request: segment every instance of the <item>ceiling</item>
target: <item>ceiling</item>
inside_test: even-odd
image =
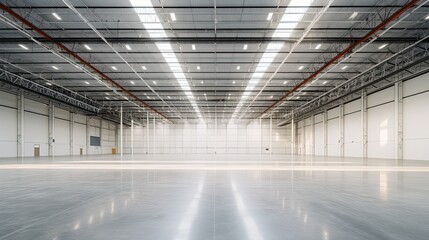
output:
[[[304,8],[300,6],[290,7],[290,0],[151,0],[150,5],[140,9],[151,9],[159,19],[160,25],[148,31],[139,16],[135,0],[108,1],[104,0],[70,0],[64,2],[60,0],[0,1],[82,58],[139,99],[139,104],[135,104],[117,94],[83,71],[56,55],[5,22],[0,20],[0,58],[19,67],[3,64],[8,70],[47,87],[58,85],[95,100],[105,108],[116,110],[121,104],[125,112],[144,117],[149,107],[140,107],[142,101],[160,113],[157,117],[174,122],[185,120],[223,121],[256,119],[283,96],[345,48],[365,35],[374,27],[403,6],[408,1],[354,0],[334,0],[328,9],[324,9],[329,1],[314,0],[292,28],[282,28],[280,24],[286,12]],[[355,52],[353,56],[335,67],[331,66],[319,75],[320,79],[304,87],[268,112],[276,119],[300,105],[326,92],[414,42],[419,33],[428,29],[429,24],[426,18],[429,12],[429,4],[421,7],[366,47]],[[187,95],[165,56],[158,45],[166,43],[170,46],[185,77],[191,93]],[[248,88],[253,75],[271,46],[276,43],[281,46],[273,52],[271,61],[266,63],[260,78],[252,89]],[[37,42],[52,46],[49,42],[27,28]],[[90,24],[85,21],[64,3],[69,2]],[[164,31],[166,36],[154,37],[150,31]],[[276,31],[289,32],[288,37],[275,37]],[[89,26],[97,29],[110,46]],[[2,16],[15,21],[9,14],[2,12]],[[297,44],[305,32],[305,37]],[[171,12],[176,16],[174,22]],[[62,19],[57,19],[53,12]],[[315,20],[319,13],[321,18]]]

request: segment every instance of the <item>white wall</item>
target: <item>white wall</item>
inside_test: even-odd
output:
[[[290,154],[290,130],[283,128],[277,128],[275,123],[272,124],[273,127],[270,135],[270,125],[269,120],[265,120],[260,123],[259,120],[251,122],[247,125],[243,124],[207,124],[203,123],[193,124],[166,124],[156,123],[155,130],[152,119],[148,127],[135,126],[134,131],[134,153],[199,153],[232,153],[230,154],[242,153],[267,154],[266,148],[270,149],[270,142],[272,154]],[[131,129],[128,127],[124,129],[125,137],[124,141],[125,153],[131,153]]]
[[[398,90],[396,98],[397,104],[395,104],[395,85],[367,96],[367,145],[363,141],[364,131],[363,125],[364,116],[362,112],[362,99],[357,100],[344,104],[344,117],[340,118],[339,107],[328,110],[325,116],[321,114],[316,115],[314,128],[315,140],[310,139],[314,130],[309,124],[310,117],[297,123],[297,138],[298,154],[304,154],[303,148],[307,155],[312,154],[308,149],[315,144],[315,155],[324,155],[324,146],[327,145],[327,156],[341,156],[341,147],[344,147],[344,156],[351,157],[362,157],[366,146],[368,158],[401,158],[401,145],[400,138],[401,120],[403,128],[403,158],[415,160],[429,160],[427,148],[429,144],[429,128],[427,123],[429,118],[429,73],[410,80],[403,82],[403,88],[396,86]],[[327,117],[327,141],[324,140],[324,117]],[[341,142],[340,119],[344,123],[343,143]],[[399,113],[401,108],[399,97],[403,93],[402,119]],[[286,126],[290,130],[290,125]]]
[[[74,121],[71,125],[70,112],[59,108],[54,108],[54,122],[52,128],[54,135],[55,142],[53,145],[54,155],[70,155],[71,141],[73,141],[73,155],[79,155],[81,147],[83,150],[83,154],[92,154],[111,153],[111,149],[116,146],[116,124],[108,121],[102,120],[96,117],[88,118],[89,127],[87,129],[87,117],[80,114],[73,114]],[[24,114],[23,118],[24,124],[24,156],[34,156],[34,145],[40,145],[40,156],[49,156],[49,110],[48,105],[27,99],[24,99]],[[19,149],[18,142],[18,109],[18,98],[16,95],[0,91],[0,157],[14,157],[18,156]],[[89,146],[89,136],[97,136],[102,138],[102,147]]]

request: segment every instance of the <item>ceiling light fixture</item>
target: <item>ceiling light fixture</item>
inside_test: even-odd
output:
[[[200,66],[197,66],[197,70],[200,70]]]
[[[156,85],[157,84],[156,81],[152,81],[154,82],[152,83]]]
[[[170,13],[170,16],[172,21],[176,21],[176,18],[175,13]]]
[[[111,66],[112,69],[116,71],[118,69],[114,66]]]
[[[53,69],[58,70],[59,70],[59,68],[55,66],[52,66]]]
[[[247,50],[248,46],[249,45],[245,44],[244,43],[243,50]]]
[[[284,81],[283,83],[284,85],[287,84],[287,81]]]
[[[85,81],[85,84],[87,85],[91,84],[87,81]]]
[[[27,48],[26,46],[22,44],[18,44],[20,47],[26,50],[28,50],[28,46]]]
[[[58,20],[62,20],[62,18],[56,13],[52,13],[53,16]]]
[[[320,49],[322,45],[323,44],[320,44],[316,45],[315,49]]]
[[[388,44],[384,44],[378,47],[379,50],[380,48],[380,50],[386,47]]]
[[[47,85],[51,86],[53,84],[49,82],[46,82],[46,86]]]
[[[231,82],[234,84],[237,82],[235,81]]]
[[[132,50],[132,49],[129,44],[126,44],[125,46],[127,50]]]
[[[84,47],[88,50],[92,50],[92,49],[89,45],[85,44],[84,43]]]
[[[350,19],[354,19],[358,14],[358,12],[353,12],[349,18]]]
[[[246,103],[250,95],[256,87],[261,80],[268,69],[278,54],[278,53],[285,44],[273,42],[269,43],[264,53],[260,59],[255,69],[255,70],[247,84],[246,88],[243,93],[240,100],[235,109],[231,117],[231,119],[237,118],[242,108]],[[283,14],[276,28],[272,37],[282,39],[282,40],[290,38],[294,30],[299,24],[306,13],[308,9],[312,4],[313,0],[290,0],[288,7],[283,9]],[[271,19],[274,15],[270,13],[266,20]],[[283,29],[289,29],[286,31]]]
[[[196,50],[196,48],[195,44],[192,44],[192,50]]]
[[[240,66],[237,66],[236,69],[239,70],[240,70]]]
[[[300,70],[301,70],[305,67],[303,66],[301,66],[297,69]]]
[[[327,84],[328,81],[324,81],[323,84],[323,85]]]
[[[429,16],[428,14],[425,18],[425,20],[429,20]]]
[[[147,70],[146,66],[142,66],[143,71],[144,70]]]
[[[134,85],[135,85],[135,82],[134,81],[130,81],[131,84]]]
[[[273,16],[273,12],[269,12],[271,13],[268,13],[266,20],[269,21],[271,20]]]
[[[344,70],[348,68],[348,66],[344,66],[340,69]]]

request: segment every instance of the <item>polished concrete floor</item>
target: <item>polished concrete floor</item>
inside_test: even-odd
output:
[[[320,240],[347,239],[391,239],[406,240],[429,239],[429,161],[401,161],[351,158],[250,155],[137,155],[132,156],[104,156],[9,159],[0,159],[0,239],[53,239],[116,239],[186,240],[227,239],[233,240],[316,239]]]

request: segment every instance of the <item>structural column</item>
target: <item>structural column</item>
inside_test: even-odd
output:
[[[147,115],[147,123],[146,130],[147,128],[146,134],[147,132],[146,136],[147,134],[146,139],[146,154],[149,154],[149,123],[150,125],[149,118],[149,112]]]
[[[269,138],[270,136],[269,150],[270,156],[272,152],[272,113],[270,116],[270,124],[269,129],[270,127],[269,132],[270,130]]]
[[[312,138],[312,155],[315,156],[315,144],[316,146],[315,139],[315,116],[313,113],[312,118],[311,128]]]
[[[291,154],[294,155],[295,155],[295,123],[293,114],[292,112],[291,128]]]
[[[323,142],[324,152],[324,156],[328,156],[328,114],[326,108],[325,111],[323,113]]]
[[[343,103],[339,105],[339,136],[340,152],[340,156],[343,157],[344,157],[344,105]]]
[[[52,101],[49,102],[48,113],[48,155],[50,156],[54,156],[55,141],[54,132],[54,128],[55,112],[55,108]]]
[[[123,108],[121,103],[120,112],[120,154],[122,160],[123,152]]]
[[[24,149],[24,101],[25,103],[24,91],[20,88],[18,95],[18,112],[17,110],[18,116],[17,116],[18,121],[17,132],[17,156],[22,158],[25,154]]]
[[[156,119],[154,114],[153,119],[153,154],[155,154],[156,150],[155,152],[156,146],[155,146],[156,144],[155,140],[156,134]]]
[[[131,143],[130,141],[131,149],[131,153],[133,156],[134,152],[134,121],[135,120],[131,119]]]
[[[259,118],[259,126],[260,140],[260,154],[262,154],[262,118]]]
[[[90,121],[91,119],[88,115],[86,118],[86,155],[89,155],[90,145]]]
[[[365,90],[362,91],[361,104],[361,114],[362,134],[362,145],[363,149],[362,156],[365,158],[369,157],[368,156],[368,112],[367,114],[368,106],[367,95]]]
[[[403,84],[401,80],[400,82],[396,82],[394,87],[395,95],[395,151],[396,159],[401,160],[399,159],[403,159]]]
[[[74,113],[70,112],[69,117],[69,154],[72,155],[74,154]]]

